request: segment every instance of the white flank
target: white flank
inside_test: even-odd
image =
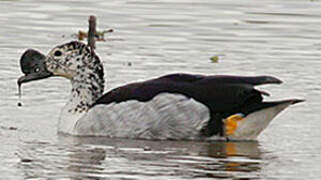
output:
[[[65,116],[65,118],[71,117],[71,121],[67,120],[62,120],[65,122],[70,121],[67,123],[59,126],[59,130],[64,133],[81,136],[96,136],[119,137],[133,138],[156,139],[199,139],[199,132],[204,125],[209,121],[209,111],[207,107],[191,98],[188,98],[182,95],[176,94],[162,93],[151,100],[147,102],[140,102],[136,100],[131,100],[120,103],[113,103],[106,105],[97,105],[81,117],[74,117],[76,115]]]
[[[227,137],[231,140],[256,140],[259,134],[266,128],[273,118],[290,105],[291,105],[291,102],[288,102],[271,107],[256,111],[248,115],[242,120],[237,122],[238,123],[237,128],[233,135]]]
[[[72,134],[73,130],[74,132],[74,127],[77,122],[80,118],[86,114],[86,111],[85,111],[81,113],[72,111],[68,111],[72,108],[69,107],[73,107],[73,105],[70,101],[69,103],[65,105],[60,115],[60,117],[58,121],[58,133],[67,134]]]

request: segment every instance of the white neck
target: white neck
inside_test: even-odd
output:
[[[61,113],[58,124],[58,132],[66,134],[73,134],[73,130],[75,125],[80,118],[86,113],[87,113],[90,108],[93,104],[102,94],[104,87],[104,80],[89,78],[93,76],[89,74],[87,75],[82,75],[81,78],[75,78],[71,80],[72,88],[69,101],[67,103],[64,107]]]

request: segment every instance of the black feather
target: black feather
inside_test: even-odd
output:
[[[247,113],[251,113],[246,107],[253,107],[250,105],[262,103],[263,98],[262,93],[254,88],[255,85],[259,85],[271,83],[281,83],[281,81],[273,77],[267,76],[248,77],[234,76],[210,76],[183,74],[172,74],[164,76],[158,78],[141,82],[129,84],[112,90],[98,99],[93,106],[100,104],[118,103],[130,100],[137,100],[143,102],[149,101],[157,95],[161,93],[171,93],[180,94],[190,98],[192,98],[208,107],[210,111],[210,116],[211,118],[207,125],[203,128],[201,133],[206,136],[210,136],[216,134],[223,135],[223,130],[222,119],[227,117],[233,114],[242,112]]]

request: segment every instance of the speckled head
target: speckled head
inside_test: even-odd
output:
[[[103,78],[103,67],[100,61],[98,56],[95,55],[95,53],[91,53],[91,51],[89,47],[83,43],[77,41],[74,41],[58,46],[54,48],[48,53],[46,63],[48,71],[52,72],[55,76],[61,76],[73,80],[79,80],[79,76],[84,75],[87,73],[94,73],[100,77],[98,78]]]
[[[71,80],[71,82],[73,85],[73,90],[77,92],[77,88],[82,88],[86,86],[93,94],[95,96],[94,99],[98,98],[103,92],[104,88],[104,73],[103,66],[99,58],[96,54],[91,52],[91,48],[83,43],[77,41],[74,41],[58,46],[54,48],[48,53],[46,61],[46,66],[48,70],[54,74],[52,75],[64,77]]]
[[[23,55],[21,59],[20,63],[22,70],[25,75],[19,78],[18,83],[23,84],[21,83],[29,82],[34,80],[43,79],[52,76],[59,76],[64,77],[70,80],[73,85],[73,91],[77,91],[78,89],[86,87],[89,91],[93,93],[95,99],[99,97],[103,93],[104,87],[104,73],[103,66],[99,58],[96,54],[91,52],[90,48],[86,44],[76,41],[71,42],[67,43],[57,46],[50,51],[47,56],[45,56],[38,52],[33,50],[27,50]],[[33,64],[32,66],[30,65],[26,66],[26,62]],[[33,73],[28,72],[32,71]]]

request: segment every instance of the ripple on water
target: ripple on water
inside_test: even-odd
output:
[[[319,165],[321,161],[319,150],[320,128],[319,118],[320,96],[320,47],[321,22],[320,3],[316,1],[282,1],[272,0],[251,2],[247,1],[222,0],[180,1],[175,0],[149,1],[144,0],[132,1],[74,1],[0,1],[0,54],[2,58],[0,62],[0,140],[2,144],[0,151],[0,169],[2,177],[8,179],[160,179],[242,179],[320,179]],[[266,87],[274,99],[289,97],[301,97],[308,100],[305,104],[295,106],[278,116],[260,137],[259,142],[232,143],[213,142],[209,143],[189,142],[118,140],[109,140],[104,138],[61,140],[55,133],[60,110],[68,96],[69,86],[67,81],[54,78],[23,86],[23,107],[17,108],[17,91],[16,80],[21,74],[18,64],[21,53],[28,48],[36,48],[46,54],[53,46],[73,39],[72,35],[81,29],[87,29],[88,14],[97,14],[99,29],[115,29],[107,41],[97,43],[97,51],[104,60],[108,89],[130,82],[153,77],[173,72],[186,72],[203,74],[274,75],[286,82],[280,86],[270,86]],[[219,55],[219,63],[211,63],[209,57]],[[15,126],[18,130],[9,130]]]
[[[243,177],[257,177],[257,173],[261,168],[261,163],[258,146],[257,142],[237,143],[224,143],[226,142],[209,143],[193,142],[183,142],[163,141],[155,142],[139,140],[112,139],[102,138],[75,138],[63,137],[62,141],[67,144],[53,144],[49,142],[41,142],[37,141],[25,142],[23,146],[17,154],[20,159],[19,168],[24,174],[26,178],[35,177],[62,178],[93,178],[97,177],[126,178],[155,178],[163,179],[187,178],[218,177],[222,178]],[[213,146],[217,147],[217,151],[212,149]],[[93,144],[83,144],[85,143],[95,143]],[[177,145],[173,149],[173,144]],[[253,157],[256,153],[258,156]],[[254,154],[251,151],[257,152]]]

